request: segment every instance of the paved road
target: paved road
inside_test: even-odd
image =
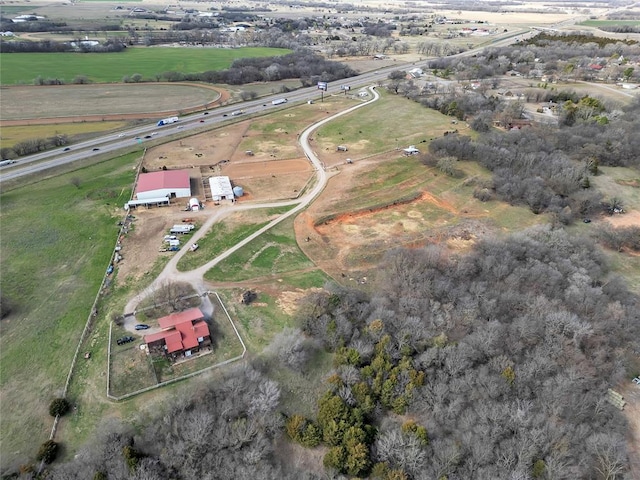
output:
[[[113,154],[130,150],[135,145],[139,144],[143,145],[151,140],[155,143],[159,139],[189,132],[193,133],[199,129],[205,128],[247,115],[260,115],[281,108],[285,108],[287,104],[275,106],[270,102],[276,99],[286,97],[290,103],[317,99],[320,95],[318,89],[314,86],[290,92],[285,95],[279,94],[260,99],[217,108],[205,116],[201,113],[181,117],[179,123],[159,127],[153,124],[137,127],[120,134],[109,134],[69,146],[71,150],[66,152],[61,148],[40,153],[18,159],[17,164],[2,168],[0,175],[0,183],[18,179],[24,176],[42,172],[66,164],[91,158],[104,159],[104,153]],[[339,85],[362,86],[375,84],[379,81],[387,79],[390,72],[415,67],[427,68],[429,62],[437,57],[429,57],[419,62],[409,63],[400,63],[362,74],[330,84],[330,91],[338,92]],[[524,29],[518,32],[511,32],[473,49],[450,56],[452,58],[476,55],[486,48],[509,45],[520,39],[534,35],[530,29]],[[238,117],[232,114],[240,110],[245,112]]]
[[[314,187],[299,199],[280,202],[272,202],[240,205],[236,204],[216,207],[213,213],[202,226],[170,261],[156,279],[144,290],[129,301],[125,308],[125,312],[132,315],[141,301],[153,294],[153,292],[169,281],[189,283],[198,293],[202,294],[208,290],[204,282],[204,276],[206,272],[244,246],[284,220],[306,208],[323,190],[327,181],[327,175],[319,159],[309,144],[309,137],[312,132],[321,126],[337,118],[369,105],[379,99],[379,95],[374,87],[368,87],[374,97],[367,102],[354,106],[309,126],[299,137],[299,142],[307,157],[313,165],[316,173],[316,179]],[[248,209],[279,207],[289,205],[296,206],[215,258],[198,268],[187,272],[181,272],[177,270],[177,263],[189,250],[190,246],[208,233],[212,226],[234,212]],[[135,318],[129,315],[125,323],[126,329],[134,332]]]

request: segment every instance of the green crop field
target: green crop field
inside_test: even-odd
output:
[[[247,48],[233,49],[158,48],[130,48],[118,53],[20,53],[0,54],[2,69],[0,83],[4,85],[23,84],[32,84],[37,77],[62,79],[69,84],[76,76],[83,75],[93,82],[120,82],[124,76],[128,76],[138,73],[146,79],[155,79],[156,75],[169,71],[179,71],[185,73],[194,73],[228,68],[234,60],[239,58],[277,56],[289,53],[287,49],[259,47]]]
[[[74,352],[102,280],[117,234],[116,220],[123,214],[117,206],[129,199],[135,171],[131,168],[139,158],[139,152],[4,193],[0,196],[2,224],[0,269],[0,284],[3,300],[14,306],[14,312],[0,323],[0,385],[2,392],[0,423],[0,454],[4,468],[17,461],[32,460],[40,443],[47,439],[53,421],[47,411],[50,400],[59,395],[64,385]]]

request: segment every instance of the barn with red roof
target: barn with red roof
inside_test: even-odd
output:
[[[158,319],[158,323],[162,331],[144,336],[144,340],[148,347],[150,352],[155,353],[162,353],[175,360],[184,357],[188,357],[199,351],[202,348],[211,345],[211,337],[208,325],[204,319],[204,315],[199,308],[192,308],[185,311],[174,313],[165,317]]]
[[[191,197],[190,177],[189,170],[163,170],[155,172],[141,173],[139,176],[136,188],[136,199],[143,200],[163,198],[182,198]]]

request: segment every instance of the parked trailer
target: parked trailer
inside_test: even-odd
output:
[[[170,229],[170,233],[173,234],[184,234],[189,233],[194,230],[195,226],[187,224],[188,225],[175,225]]]
[[[274,105],[278,105],[283,104],[288,102],[288,99],[286,98],[279,98],[281,99],[276,99],[272,101],[273,106]]]
[[[157,126],[161,126],[170,124],[175,123],[179,121],[179,118],[176,116],[172,117],[169,117],[158,121]]]

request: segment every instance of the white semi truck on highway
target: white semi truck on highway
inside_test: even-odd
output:
[[[279,98],[281,99],[276,99],[272,101],[273,106],[274,105],[278,105],[283,104],[288,102],[287,98]]]
[[[169,117],[158,121],[157,126],[161,126],[170,124],[175,123],[179,121],[179,118],[176,116],[172,116],[174,117]]]

